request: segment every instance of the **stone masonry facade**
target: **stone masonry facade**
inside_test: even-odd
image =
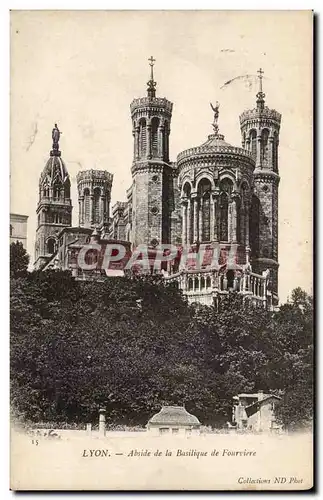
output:
[[[235,252],[234,261],[205,262],[198,270],[188,263],[184,266],[170,264],[164,274],[165,280],[176,281],[190,302],[197,301],[206,304],[214,304],[220,296],[235,291],[262,307],[275,307],[278,303],[278,190],[279,184],[278,153],[281,114],[265,105],[265,95],[262,88],[262,70],[258,70],[259,86],[255,108],[243,111],[239,116],[242,147],[229,145],[219,131],[219,103],[211,104],[214,115],[213,131],[202,145],[190,148],[178,154],[176,163],[170,161],[169,149],[173,104],[164,97],[156,97],[156,84],[153,73],[154,59],[149,58],[151,73],[146,96],[134,99],[130,106],[133,140],[132,183],[126,193],[126,201],[119,201],[110,208],[113,175],[108,172],[93,170],[80,172],[77,177],[79,202],[79,228],[73,232],[79,235],[83,232],[82,245],[91,240],[91,230],[97,241],[122,241],[134,248],[143,243],[152,251],[163,243],[177,246],[180,253],[189,247],[191,252],[198,252],[202,244],[209,251],[217,246],[225,253]],[[72,205],[69,197],[70,179],[58,148],[59,131],[56,126],[53,132],[53,148],[40,180],[40,196],[37,212],[39,216],[36,244],[36,267],[44,268],[55,265],[68,269],[68,259],[62,263],[59,255],[68,255],[69,249],[60,249],[60,231],[66,234],[71,226]],[[58,218],[55,212],[60,212],[64,215]],[[54,214],[54,217],[46,218],[46,214]]]

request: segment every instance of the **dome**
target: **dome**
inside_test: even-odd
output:
[[[208,159],[219,156],[228,155],[236,157],[240,157],[244,160],[254,165],[254,160],[250,152],[240,147],[233,146],[224,140],[224,136],[220,134],[211,134],[206,141],[202,145],[185,150],[178,155],[177,159],[177,163],[179,167],[183,166],[187,161],[204,159]]]
[[[60,183],[63,184],[69,179],[69,175],[65,164],[61,157],[56,155],[52,155],[48,160],[41,175],[40,180],[40,184],[43,184],[46,180],[48,185],[52,185],[56,183]]]
[[[149,420],[148,425],[152,425],[156,426],[163,425],[170,425],[197,426],[201,425],[197,417],[191,414],[182,406],[163,406],[162,409]]]

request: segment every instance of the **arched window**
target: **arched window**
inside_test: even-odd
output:
[[[187,226],[188,237],[188,241],[192,241],[193,237],[193,211],[194,207],[191,203],[191,188],[190,183],[186,182],[183,187],[183,195],[189,200],[188,203],[191,204],[190,207],[190,218],[187,217],[186,222]],[[184,224],[184,220],[183,219],[182,224]]]
[[[139,128],[140,126],[139,133],[139,146],[140,156],[145,156],[146,152],[147,144],[146,122],[147,121],[143,118],[142,118],[139,123]]]
[[[191,193],[191,187],[189,183],[187,182],[186,182],[183,187],[183,194],[187,197],[189,198]]]
[[[101,192],[100,188],[96,188],[94,189],[93,206],[93,219],[94,223],[98,224],[102,221],[99,220],[101,219],[100,215],[100,198]]]
[[[201,289],[204,289],[205,287],[205,279],[202,275],[201,280]]]
[[[249,134],[250,140],[250,150],[254,158],[255,159],[256,159],[257,149],[257,133],[254,129],[250,131],[250,136]]]
[[[55,251],[55,239],[53,238],[49,238],[47,241],[47,254],[53,254]]]
[[[229,237],[229,203],[231,194],[233,190],[233,184],[231,180],[227,178],[222,180],[220,187],[219,212],[219,229],[218,233],[221,241],[228,241]]]
[[[253,194],[252,199],[250,214],[250,244],[252,252],[252,256],[258,257],[259,253],[259,229],[260,207],[260,203],[258,197]]]
[[[241,187],[241,198],[239,214],[240,216],[238,220],[239,220],[239,226],[237,232],[239,236],[239,242],[244,245],[246,242],[246,235],[247,221],[246,217],[248,216],[248,191],[249,193],[248,185],[244,182]]]
[[[233,289],[234,287],[234,271],[232,270],[228,270],[226,274],[227,280],[227,288],[229,289]]]
[[[197,277],[196,277],[194,281],[195,290],[199,290],[199,281]]]
[[[201,240],[203,242],[210,241],[211,237],[210,217],[211,203],[210,204],[211,196],[211,182],[207,179],[203,179],[199,182],[198,189],[198,194],[200,202],[200,209],[202,213],[202,218],[199,219],[202,223],[202,227],[200,228]]]
[[[209,275],[206,279],[206,287],[207,289],[211,287],[211,279]]]
[[[65,183],[64,188],[64,197],[68,199],[70,198],[70,182],[68,179]]]
[[[154,156],[158,156],[158,135],[159,119],[155,117],[154,117],[151,122],[151,137],[152,151],[152,155]]]
[[[90,192],[88,188],[86,188],[83,193],[84,199],[84,222],[90,222]]]
[[[267,129],[263,129],[261,135],[261,158],[263,162],[267,162],[268,158],[268,148],[269,130]]]
[[[220,241],[228,241],[228,196],[227,194],[223,192],[220,196],[220,232],[219,230]]]
[[[188,283],[188,290],[192,290],[193,288],[193,282],[192,278],[189,278]]]
[[[60,198],[61,186],[59,184],[55,184],[53,188],[53,195],[54,199],[58,199],[57,200]]]

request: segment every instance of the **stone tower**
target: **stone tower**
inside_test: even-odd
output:
[[[98,170],[89,170],[85,171],[82,171],[77,174],[77,180],[79,207],[79,226],[88,228],[93,227],[101,227],[106,233],[109,223],[109,217],[111,194],[113,175],[106,171]]]
[[[170,126],[172,114],[172,103],[165,98],[156,97],[156,84],[153,73],[153,66],[155,61],[152,56],[149,60],[151,70],[150,79],[147,84],[147,96],[133,100],[130,106],[133,127],[134,151],[132,170],[133,183],[132,190],[132,243],[136,246],[140,244],[146,244],[154,246],[162,242],[168,242],[170,238],[170,206],[168,199],[172,184],[172,168],[169,163],[169,144]]]
[[[60,231],[65,227],[71,226],[72,216],[72,205],[70,197],[70,179],[64,162],[61,157],[61,152],[59,149],[60,132],[56,123],[52,133],[53,144],[49,159],[47,161],[39,180],[39,200],[36,211],[37,215],[37,223],[35,249],[35,268],[38,269],[48,262],[57,249],[57,237]]]
[[[250,151],[255,159],[256,165],[254,173],[254,194],[252,198],[250,221],[251,261],[254,272],[261,273],[269,268],[271,287],[274,301],[278,301],[278,188],[280,179],[278,169],[278,151],[281,116],[278,112],[265,106],[265,97],[262,86],[263,72],[261,68],[258,72],[259,78],[259,92],[257,93],[256,108],[243,112],[240,116],[240,123],[243,147]]]

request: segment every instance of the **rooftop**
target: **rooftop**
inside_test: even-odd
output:
[[[190,425],[199,426],[200,423],[197,417],[191,414],[182,406],[163,406],[162,409],[149,420],[148,424],[159,425]]]

